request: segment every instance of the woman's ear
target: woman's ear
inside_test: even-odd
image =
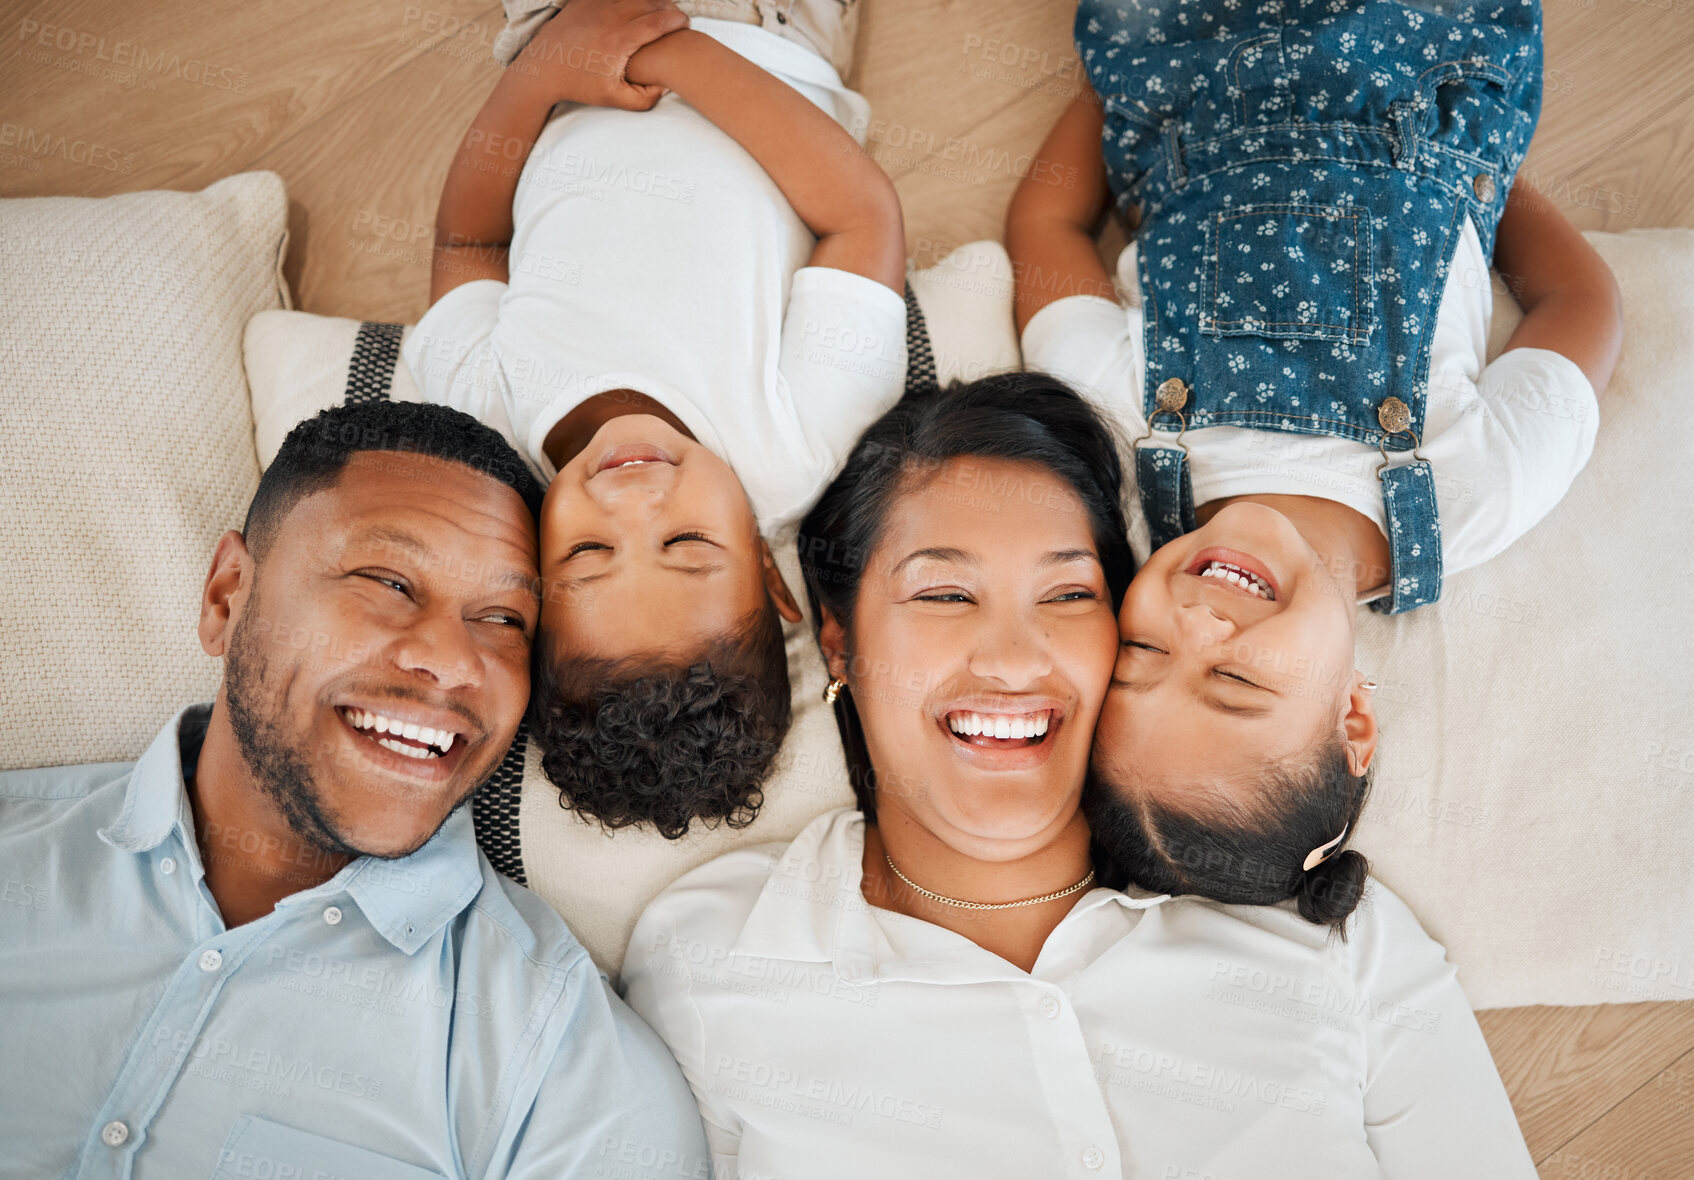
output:
[[[844,629],[829,609],[822,609],[822,614],[818,640],[831,678],[845,680],[848,663]]]
[[[1378,738],[1377,722],[1374,714],[1373,683],[1356,674],[1354,683],[1345,702],[1346,708],[1342,721],[1350,771],[1354,776],[1361,776],[1367,772],[1374,757]]]
[[[799,623],[802,618],[802,613],[778,566],[768,543],[761,537],[759,541],[765,586],[781,617],[789,623]]]
[[[203,588],[201,612],[197,630],[203,649],[210,656],[221,657],[227,652],[228,640],[245,602],[253,565],[250,554],[240,531],[228,530],[220,537]]]

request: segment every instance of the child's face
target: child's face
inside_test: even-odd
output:
[[[784,618],[800,617],[760,535],[746,493],[730,467],[712,451],[654,416],[627,415],[610,420],[553,479],[542,506],[540,568],[544,591],[540,625],[554,654],[606,659],[656,657],[672,663],[704,649],[717,637],[736,633],[773,595]]]
[[[1157,550],[1134,578],[1119,612],[1119,654],[1096,736],[1095,766],[1109,783],[1136,782],[1174,809],[1205,803],[1194,791],[1234,797],[1247,806],[1267,767],[1309,752],[1322,735],[1345,728],[1350,739],[1371,714],[1354,667],[1354,589],[1337,580],[1285,515],[1262,505],[1242,502],[1220,510],[1205,526]],[[1262,579],[1263,593],[1204,571],[1231,564]]]

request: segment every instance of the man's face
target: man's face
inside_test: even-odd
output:
[[[355,453],[332,488],[303,497],[282,518],[249,587],[233,597],[223,697],[244,758],[256,779],[302,841],[324,851],[387,857],[404,856],[422,846],[496,768],[521,720],[528,693],[528,655],[537,617],[535,532],[527,508],[514,490],[461,464],[400,452]]]
[[[631,414],[612,419],[551,482],[542,510],[541,569],[547,591],[541,624],[554,655],[610,659],[679,656],[706,648],[714,638],[731,634],[764,607],[767,594],[774,594],[785,618],[799,618],[764,545],[744,489],[730,467],[712,451],[654,416]]]

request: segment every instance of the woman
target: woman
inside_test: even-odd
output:
[[[1115,609],[1130,571],[1119,504],[1121,473],[1110,434],[1070,390],[1039,374],[1012,374],[904,401],[871,428],[802,528],[801,551],[861,807],[820,816],[789,845],[740,850],[689,873],[654,901],[635,929],[623,969],[628,1001],[668,1042],[695,1090],[721,1175],[830,1177],[1277,1176],[1533,1176],[1532,1167],[1481,1035],[1442,955],[1395,897],[1377,888],[1344,943],[1282,906],[1239,907],[1104,888],[1080,805],[1092,733],[1113,670]]]

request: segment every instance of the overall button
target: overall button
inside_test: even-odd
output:
[[[323,913],[323,920],[328,924],[333,926],[339,924],[343,917],[342,912],[337,906],[328,906]]]
[[[223,961],[221,953],[215,949],[208,949],[199,957],[198,964],[203,972],[216,972],[221,966]]]
[[[1060,1014],[1061,1006],[1058,1000],[1050,996],[1042,998],[1038,1009],[1044,1017],[1051,1019],[1057,1018]]]
[[[1101,1168],[1106,1160],[1104,1154],[1098,1147],[1089,1147],[1083,1151],[1081,1159],[1084,1166],[1091,1170],[1097,1170]]]
[[[1378,419],[1382,429],[1391,435],[1407,430],[1411,423],[1411,413],[1408,406],[1399,398],[1391,396],[1380,402],[1378,409]]]
[[[166,875],[174,874],[177,867],[177,863],[174,858],[167,856],[162,859],[159,863],[159,868],[162,873]]]
[[[107,1145],[114,1148],[123,1145],[129,1137],[129,1128],[122,1121],[111,1121],[101,1129],[101,1139]]]
[[[1162,382],[1155,391],[1157,409],[1167,411],[1179,411],[1186,405],[1189,393],[1189,386],[1182,379],[1173,377]]]
[[[1494,178],[1486,173],[1476,175],[1473,181],[1473,190],[1478,200],[1486,204],[1491,204],[1495,199],[1497,188]]]

